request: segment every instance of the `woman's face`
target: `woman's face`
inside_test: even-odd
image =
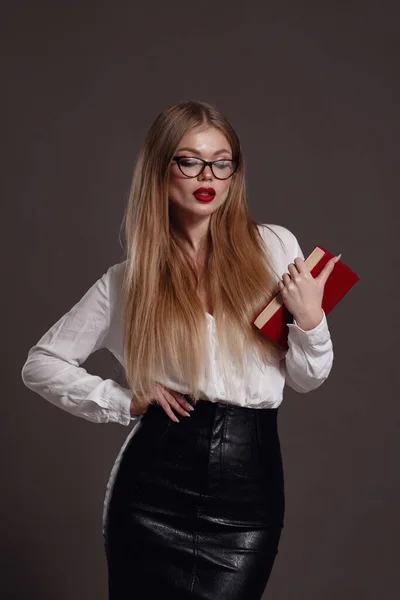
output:
[[[212,172],[208,164],[201,174],[192,178],[186,177],[180,170],[176,162],[172,161],[170,167],[169,188],[168,188],[171,212],[178,213],[180,217],[210,216],[215,211],[225,202],[233,177],[223,180],[217,179]],[[200,158],[210,161],[221,159],[232,159],[232,152],[230,144],[224,134],[219,130],[213,127],[208,127],[207,129],[195,128],[183,136],[173,156],[184,156]],[[212,200],[207,202],[197,198],[192,194],[201,188],[212,188],[215,194]]]

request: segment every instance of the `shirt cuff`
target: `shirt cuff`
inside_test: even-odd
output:
[[[111,389],[108,390],[108,398],[110,410],[109,411],[110,421],[119,423],[123,425],[129,425],[131,421],[140,419],[142,415],[131,416],[130,411],[132,392],[128,389],[121,386],[111,379]]]
[[[330,335],[327,321],[325,311],[322,310],[323,316],[319,324],[314,328],[309,330],[305,330],[299,327],[295,319],[293,317],[293,323],[288,323],[289,333],[289,338],[298,340],[301,343],[307,343],[312,345],[325,342],[329,339]]]

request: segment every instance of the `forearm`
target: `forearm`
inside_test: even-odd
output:
[[[324,312],[322,320],[317,326],[311,329],[307,330],[300,327],[296,320],[291,324],[288,325],[289,331],[288,341],[289,347],[284,360],[284,366],[286,383],[295,390],[301,393],[306,393],[319,387],[327,378],[331,370],[333,363],[333,346],[325,314]]]

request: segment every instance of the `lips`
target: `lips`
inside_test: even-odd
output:
[[[201,187],[194,191],[193,194],[198,200],[208,202],[215,198],[216,192],[213,187]]]

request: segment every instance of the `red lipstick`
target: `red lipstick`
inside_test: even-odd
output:
[[[197,200],[204,202],[209,202],[213,200],[216,194],[216,191],[211,187],[201,187],[199,188],[193,192],[193,194]]]

